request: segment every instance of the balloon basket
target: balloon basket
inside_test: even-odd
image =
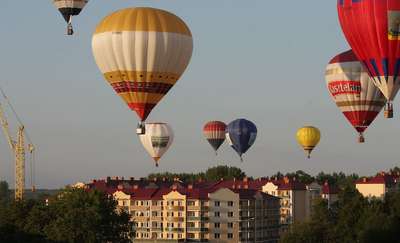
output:
[[[71,36],[72,35],[74,34],[73,28],[71,24],[68,24],[67,31],[67,35]]]
[[[137,126],[136,131],[137,135],[144,135],[145,133],[145,124],[143,123],[139,123]]]
[[[392,103],[388,103],[385,107],[384,112],[384,117],[387,118],[393,118],[393,105]]]
[[[360,135],[358,139],[358,142],[361,143],[365,143],[365,139],[362,133],[360,133]]]

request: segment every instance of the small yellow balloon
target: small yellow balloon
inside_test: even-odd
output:
[[[312,151],[319,142],[320,140],[320,131],[318,128],[311,126],[304,126],[298,130],[296,134],[296,138],[298,142],[303,148],[306,153],[309,159]]]

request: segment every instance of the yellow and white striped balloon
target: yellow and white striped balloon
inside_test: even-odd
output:
[[[179,79],[185,70],[191,58],[193,47],[193,41],[191,33],[186,24],[178,16],[163,10],[143,7],[124,9],[116,12],[104,18],[97,27],[92,39],[92,47],[95,60],[104,77],[130,108],[136,112],[142,121],[146,120],[150,112]]]

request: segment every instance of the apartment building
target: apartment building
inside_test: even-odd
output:
[[[383,172],[382,172],[374,177],[368,178],[365,177],[360,179],[356,182],[356,188],[364,197],[371,198],[375,197],[376,198],[383,199],[386,193],[394,190],[399,187],[400,181],[400,175],[395,175]]]
[[[295,178],[291,179],[285,177],[279,180],[277,179],[272,180],[267,183],[262,187],[262,191],[268,194],[281,198],[281,210],[280,208],[281,214],[280,220],[282,225],[287,225],[296,222],[304,221],[306,218],[307,206],[310,206],[305,202],[309,201],[307,198],[307,192],[305,184],[298,182]]]
[[[125,210],[131,214],[136,227],[136,233],[135,242],[155,242],[159,243],[170,242],[199,242],[230,243],[255,242],[262,243],[277,242],[279,237],[280,217],[280,199],[257,190],[248,188],[250,181],[237,183],[227,183],[223,181],[215,182],[200,182],[192,184],[185,184],[176,179],[172,182],[164,180],[152,181],[116,178],[105,180],[95,181],[87,187],[103,190],[116,198],[119,210]]]

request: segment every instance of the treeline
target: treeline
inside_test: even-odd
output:
[[[86,191],[82,189],[77,189],[67,188],[57,195],[47,198],[43,198],[35,200],[25,200],[17,202],[10,199],[8,189],[4,191],[6,183],[1,183],[0,188],[0,242],[27,243],[55,243],[80,242],[85,243],[132,242],[128,239],[133,236],[134,232],[133,224],[128,213],[116,211],[117,202],[114,199],[98,191]]]
[[[177,178],[184,182],[193,182],[201,180],[210,181],[217,181],[221,179],[229,180],[234,178],[238,179],[242,179],[246,177],[246,174],[241,169],[236,167],[222,166],[215,166],[217,167],[212,167],[206,170],[206,172],[194,173],[172,173],[168,172],[160,173],[153,173],[148,175],[148,179],[153,179],[155,178],[160,179],[164,178],[171,181]]]
[[[238,179],[242,179],[248,175],[240,169],[236,167],[222,166],[216,166],[208,169],[204,172],[194,173],[172,173],[168,172],[160,173],[153,173],[148,175],[148,179],[164,179],[173,180],[176,178],[184,182],[192,182],[200,180],[213,181],[217,181],[221,179],[228,180],[235,178]],[[315,177],[301,170],[294,172],[290,172],[285,174],[278,172],[268,177],[271,179],[282,179],[283,177],[296,178],[296,180],[306,184],[309,184],[313,182],[316,182],[320,184],[327,182],[331,185],[335,186],[342,187],[353,184],[358,178],[359,180],[359,175],[355,174],[346,174],[342,172],[334,173],[330,174],[322,172],[318,173]],[[396,167],[392,169],[391,168],[390,172],[395,173],[400,173],[400,168]]]
[[[346,243],[360,242],[363,243],[393,243],[400,242],[400,193],[398,190],[391,193],[387,193],[383,200],[364,198],[357,190],[350,186],[346,186],[339,194],[339,200],[328,207],[327,201],[321,199],[315,202],[313,213],[310,220],[306,222],[292,225],[287,233],[281,239],[281,243]]]

